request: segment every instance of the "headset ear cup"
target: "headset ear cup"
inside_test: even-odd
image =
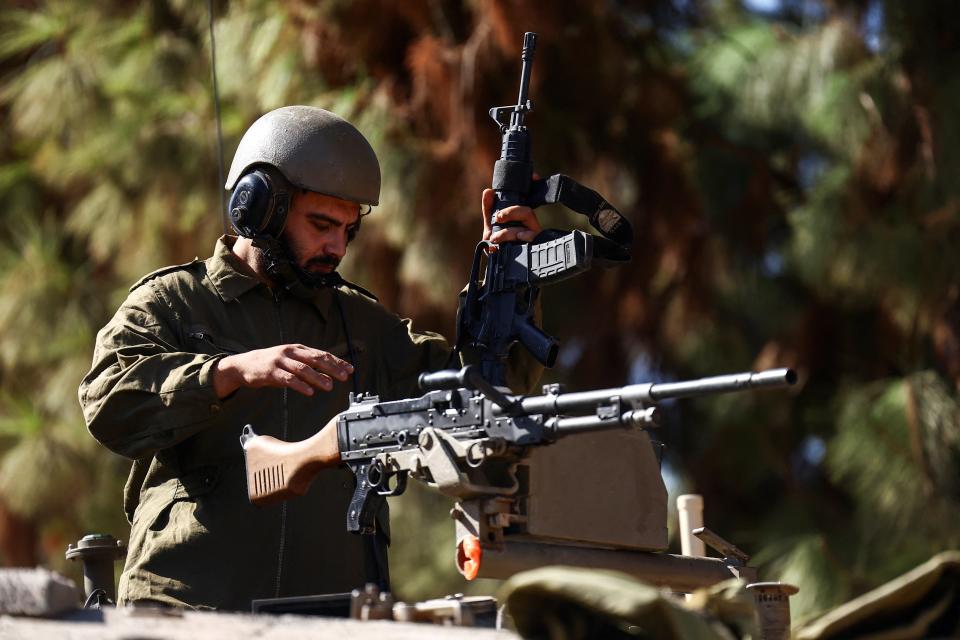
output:
[[[240,235],[250,238],[258,237],[261,233],[264,221],[270,217],[270,207],[272,198],[269,178],[262,172],[257,170],[243,176],[238,182],[231,195],[228,207],[229,217],[234,228]]]
[[[285,224],[291,202],[290,190],[284,178],[275,171],[271,171],[268,166],[246,174],[237,183],[231,195],[228,207],[228,215],[235,230],[241,235],[250,238],[265,237],[279,238]]]
[[[276,189],[272,194],[270,214],[263,221],[263,225],[261,229],[261,233],[272,238],[279,238],[283,230],[290,205],[290,195],[288,191]]]

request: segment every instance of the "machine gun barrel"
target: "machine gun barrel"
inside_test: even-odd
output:
[[[560,415],[595,410],[598,405],[617,400],[633,405],[666,400],[761,388],[779,388],[794,385],[798,376],[792,369],[781,368],[755,372],[746,372],[710,377],[689,381],[658,383],[646,383],[584,392],[549,394],[518,399],[512,412],[522,414],[541,414]],[[512,413],[508,409],[493,407],[494,414]]]
[[[748,372],[716,376],[696,380],[653,384],[649,391],[650,397],[653,401],[691,397],[760,388],[780,388],[790,386],[796,383],[797,376],[794,370],[786,368],[780,368],[754,372]]]

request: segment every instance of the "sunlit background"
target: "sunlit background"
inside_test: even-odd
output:
[[[563,283],[544,292],[545,325],[562,343],[558,366],[544,378],[583,389],[777,366],[794,366],[802,379],[796,390],[670,404],[658,436],[667,446],[663,469],[671,492],[702,492],[708,525],[753,555],[764,576],[801,586],[792,603],[795,618],[815,615],[957,544],[960,521],[960,411],[956,400],[960,372],[960,119],[960,4],[898,0],[583,0],[558,3],[496,0],[329,0],[317,3],[239,0],[212,3],[226,163],[245,129],[260,113],[285,104],[327,107],[356,123],[376,148],[385,175],[381,204],[367,220],[342,270],[418,326],[452,335],[456,294],[464,284],[480,229],[479,198],[499,151],[499,136],[486,110],[516,99],[522,32],[540,33],[532,82],[534,162],[541,175],[563,172],[603,193],[632,220],[636,233],[633,263]],[[207,256],[223,230],[207,4],[188,0],[104,1],[7,0],[0,16],[0,564],[52,566],[79,576],[62,556],[67,543],[92,530],[127,538],[120,493],[130,463],[100,448],[84,429],[75,390],[90,363],[94,336],[140,276],[161,266]],[[435,596],[466,589],[455,569],[448,500],[416,486],[394,505],[393,573],[400,598]],[[546,226],[569,228],[583,223],[561,209],[545,208],[539,216]]]

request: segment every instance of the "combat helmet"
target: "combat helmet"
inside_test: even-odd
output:
[[[354,126],[334,113],[312,106],[286,106],[266,113],[253,123],[241,139],[224,186],[233,192],[228,210],[231,221],[242,235],[252,237],[266,234],[275,237],[282,230],[290,202],[289,188],[295,187],[370,206],[378,204],[380,187],[380,167],[375,153],[370,144]]]

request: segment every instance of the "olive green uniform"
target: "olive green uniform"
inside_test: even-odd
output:
[[[344,468],[322,472],[305,497],[272,507],[255,507],[248,502],[239,435],[248,422],[260,433],[295,442],[311,436],[346,406],[355,382],[334,382],[333,390],[308,397],[287,389],[243,388],[221,401],[212,388],[215,362],[229,354],[297,342],[354,362],[356,389],[378,393],[383,400],[415,396],[418,373],[443,367],[449,355],[449,344],[439,335],[412,333],[410,324],[365,295],[346,287],[303,290],[297,295],[274,291],[240,269],[241,263],[231,250],[234,237],[218,241],[213,258],[160,270],[138,282],[111,321],[98,334],[92,369],[82,382],[79,396],[90,433],[108,448],[135,461],[125,492],[125,509],[132,524],[127,562],[118,587],[121,602],[148,599],[178,605],[249,610],[250,599],[350,591],[378,574],[364,538],[345,532],[345,515],[354,484],[352,473]],[[385,511],[378,516],[383,536],[387,536]]]

